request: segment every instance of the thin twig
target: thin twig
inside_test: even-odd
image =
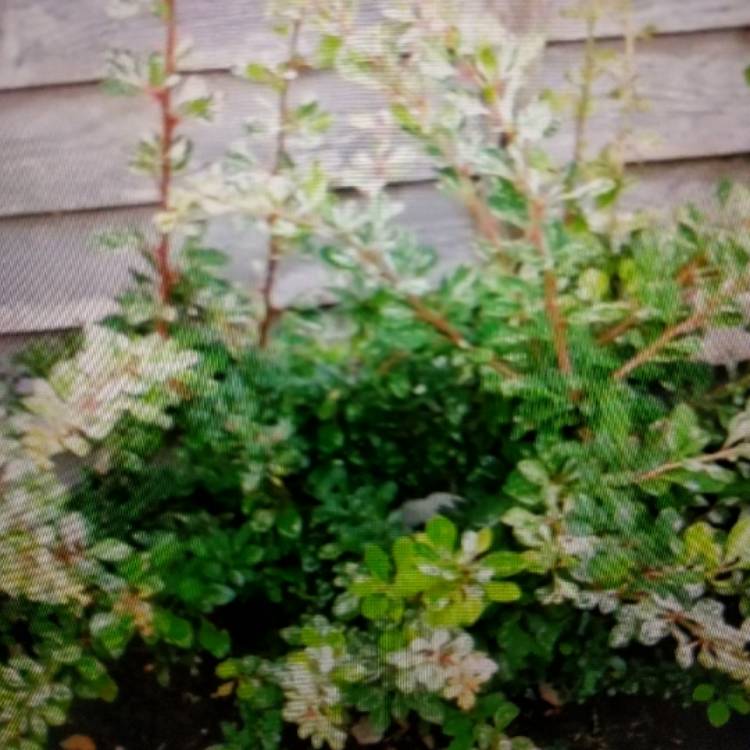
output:
[[[585,158],[586,140],[586,132],[591,106],[593,86],[596,75],[596,42],[595,35],[598,18],[598,13],[593,2],[591,3],[586,16],[586,37],[583,64],[581,74],[581,89],[575,112],[575,140],[573,160],[575,165],[581,164]]]
[[[624,45],[622,59],[623,73],[621,91],[622,108],[615,143],[619,145],[620,156],[619,163],[620,170],[624,168],[624,150],[632,130],[632,117],[639,105],[639,99],[636,87],[637,76],[636,59],[638,35],[633,24],[633,12],[632,3],[628,0],[621,19],[624,33]]]
[[[640,321],[640,309],[636,307],[632,310],[628,316],[611,327],[606,329],[598,334],[595,341],[600,345],[605,345],[613,342],[622,335],[636,326]],[[686,295],[695,285],[700,258],[692,260],[680,269],[675,278],[680,287],[685,290]]]
[[[623,380],[632,372],[650,361],[675,339],[694,332],[702,325],[704,318],[703,314],[696,313],[686,320],[667,329],[655,340],[625,363],[613,373],[614,380]]]
[[[716,294],[711,295],[710,301],[683,321],[667,328],[657,339],[636,354],[613,373],[613,378],[618,381],[625,378],[636,369],[652,360],[667,346],[677,338],[698,331],[724,303],[745,289],[748,283],[748,278],[744,273],[725,289]]]
[[[632,0],[627,0],[621,19],[624,37],[622,62],[623,74],[620,90],[621,107],[617,133],[608,150],[611,163],[615,170],[614,175],[617,183],[624,183],[628,144],[633,132],[633,115],[641,104],[636,88],[637,72],[636,59],[638,34],[634,27]],[[612,234],[616,231],[618,219],[618,208],[623,191],[617,190],[609,207],[609,229]]]
[[[683,468],[687,462],[691,462],[703,464],[710,463],[721,460],[732,460],[738,457],[740,448],[736,447],[724,448],[713,453],[700,455],[692,458],[669,462],[655,468],[639,474],[634,477],[635,482],[642,482],[651,481],[673,471]]]
[[[448,157],[453,169],[457,172],[463,195],[464,204],[478,233],[496,252],[501,253],[504,248],[504,240],[502,234],[501,223],[488,207],[486,197],[474,177],[466,167],[462,166],[454,155],[455,149],[441,148],[443,155]],[[473,65],[467,63],[464,70],[480,91],[483,100],[487,106],[490,121],[498,133],[500,144],[504,149],[514,141],[515,135],[513,128],[507,123],[498,103],[502,90],[503,84],[499,83],[494,87],[486,87],[479,70]]]
[[[471,350],[475,348],[444,316],[429,306],[418,295],[406,293],[401,297],[412,310],[416,318],[429,325],[444,338],[457,348],[465,350]],[[378,253],[365,245],[355,237],[347,234],[335,227],[331,227],[336,234],[339,241],[346,242],[353,246],[364,263],[372,267],[389,286],[398,290],[398,278],[388,267],[384,265]],[[519,373],[502,359],[494,357],[486,363],[500,374],[510,379],[519,378]]]
[[[446,164],[454,173],[458,182],[460,197],[478,234],[499,254],[504,250],[504,242],[502,237],[501,224],[488,207],[479,185],[472,174],[456,155],[454,146],[449,142],[443,142],[439,139],[431,138],[428,143],[439,152]],[[410,101],[409,93],[401,84],[399,76],[390,74],[388,70],[383,68],[380,60],[373,58],[369,62],[374,68],[379,66],[383,75],[382,80],[386,87],[386,92],[391,105],[403,106],[406,102],[418,108],[424,105],[424,99]]]
[[[387,359],[383,361],[377,369],[378,374],[382,376],[387,374],[396,366],[404,360],[408,359],[409,355],[407,351],[399,350],[390,355]]]
[[[544,284],[544,297],[545,311],[550,324],[554,348],[559,369],[563,374],[568,375],[572,374],[573,370],[567,343],[567,324],[559,306],[557,278],[554,270],[551,266],[551,259],[544,235],[544,206],[537,200],[532,200],[530,208],[530,222],[528,230],[528,238],[531,244],[536,248],[547,267],[544,272],[543,280]]]
[[[481,193],[478,185],[465,167],[458,165],[454,165],[458,178],[464,205],[478,234],[498,253],[503,249],[503,241],[500,222],[489,209],[485,198]]]
[[[471,347],[468,342],[459,331],[452,326],[447,320],[426,305],[421,298],[413,294],[408,294],[405,299],[414,312],[417,318],[427,323],[458,348],[466,349]]]
[[[180,119],[173,110],[170,78],[177,74],[176,50],[177,38],[176,0],[164,0],[165,41],[164,56],[164,68],[165,84],[154,95],[160,107],[161,113],[159,196],[159,203],[162,211],[169,211],[172,179],[173,175],[172,162],[172,153],[175,131]],[[171,240],[169,234],[162,232],[155,253],[155,259],[159,277],[159,292],[162,302],[168,302],[175,280],[174,272],[170,265]]]
[[[274,225],[279,218],[274,215],[269,219],[270,233],[267,264],[261,290],[264,312],[259,327],[259,347],[266,348],[271,327],[279,312],[273,305],[272,296],[283,248],[280,237],[274,232]],[[289,120],[289,111],[290,79],[284,76],[280,85],[278,104],[278,128],[271,176],[278,175],[289,158],[287,146],[287,131]],[[301,19],[295,19],[290,35],[287,67],[293,69],[297,61],[299,38],[302,24]]]
[[[448,321],[444,317],[428,306],[417,295],[407,295],[405,299],[419,320],[425,322],[456,347],[465,350],[470,350],[474,348],[472,344]],[[517,378],[519,374],[509,365],[501,359],[493,357],[487,364],[500,374],[509,379]]]
[[[614,342],[622,335],[630,330],[638,324],[639,318],[637,312],[633,312],[625,318],[610,328],[603,330],[596,338],[596,342],[600,345],[605,345]]]

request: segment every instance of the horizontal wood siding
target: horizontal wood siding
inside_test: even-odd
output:
[[[0,87],[5,89],[95,80],[101,76],[104,53],[110,48],[151,49],[160,39],[158,27],[146,16],[122,23],[109,18],[104,12],[105,0],[4,0],[0,5]],[[189,31],[194,43],[194,51],[187,62],[191,69],[224,69],[272,42],[264,25],[263,0],[179,0],[180,24]],[[750,26],[750,4],[745,0],[634,0],[636,26],[649,27],[659,33],[668,34]],[[494,0],[493,4],[506,15],[510,26],[527,25],[530,17],[541,20],[541,26],[552,41],[579,40],[585,37],[582,22],[563,16],[564,9],[572,4],[567,0]],[[616,19],[606,19],[598,29],[603,36],[618,36]],[[369,17],[376,15],[377,0],[368,0]],[[480,4],[482,0],[464,0],[468,6]]]
[[[159,26],[146,17],[118,23],[105,17],[103,0],[0,0],[0,335],[60,329],[98,318],[113,307],[113,297],[127,282],[132,256],[95,253],[92,238],[97,231],[129,224],[149,227],[154,190],[147,180],[129,173],[127,161],[136,138],[153,127],[155,112],[146,100],[108,97],[97,84],[105,50],[120,46],[145,50],[159,43]],[[707,204],[719,178],[745,179],[750,170],[745,154],[750,154],[750,93],[742,74],[750,59],[750,0],[634,0],[637,26],[654,28],[656,35],[640,44],[638,90],[650,105],[633,119],[632,128],[643,136],[629,154],[639,181],[626,200],[632,207],[666,210],[686,200]],[[258,0],[222,0],[220,12],[211,0],[179,0],[182,26],[195,42],[188,69],[206,72],[211,86],[225,92],[226,106],[219,123],[193,129],[198,165],[219,157],[239,135],[243,119],[258,112],[267,93],[226,73],[239,60],[273,44]],[[429,165],[421,160],[395,173],[393,191],[405,203],[404,223],[437,248],[442,270],[469,257],[471,234],[464,212],[434,189]],[[551,41],[534,86],[559,90],[566,85],[566,73],[581,61],[583,31],[579,21],[560,15],[569,0],[466,0],[495,5],[512,27],[542,27]],[[338,120],[327,146],[315,155],[331,166],[344,163],[359,146],[346,122],[349,114],[376,109],[380,104],[369,92],[323,73],[305,76],[296,87],[295,97],[318,96]],[[231,277],[253,285],[264,250],[263,238],[226,223],[212,228],[212,241],[229,251]],[[321,269],[290,263],[284,269],[277,292],[277,304],[292,304],[318,293],[328,280]],[[592,118],[588,140],[592,151],[607,142],[620,121],[618,111],[605,101]],[[572,153],[572,131],[565,127],[550,140],[550,151],[563,161]],[[617,37],[619,28],[609,20],[598,29],[601,37]],[[369,18],[377,15],[377,0],[367,0]]]
[[[94,85],[74,85],[55,88],[10,92],[0,96],[0,163],[6,180],[0,195],[0,216],[144,204],[155,199],[155,189],[149,180],[131,173],[127,164],[135,139],[152,125],[155,114],[148,101],[139,98],[109,97]],[[740,125],[750,122],[750,91],[745,84],[743,71],[750,58],[750,34],[741,31],[702,34],[686,43],[682,37],[659,37],[645,44],[639,56],[639,91],[649,102],[647,110],[634,117],[633,128],[644,136],[630,157],[637,161],[677,160],[732,155],[750,151],[750,128]],[[347,155],[365,143],[356,141],[347,120],[350,114],[375,110],[383,105],[368,89],[345,83],[329,73],[307,76],[294,89],[298,100],[316,93],[323,105],[334,113],[337,123],[318,156],[330,166],[346,161]],[[267,91],[226,74],[212,74],[210,85],[225,94],[226,106],[217,124],[192,126],[197,162],[217,159],[240,134],[243,120],[261,110]],[[565,85],[565,74],[581,56],[578,44],[549,48],[537,85],[558,89]],[[620,119],[617,109],[602,103],[589,125],[592,149],[608,143]],[[560,159],[572,154],[572,128],[566,127],[550,140],[550,150]],[[404,165],[401,176],[410,180],[430,178],[430,167],[424,162]]]
[[[122,208],[116,210],[96,211],[7,219],[2,222],[0,234],[0,256],[3,260],[3,287],[7,294],[0,304],[0,334],[62,328],[94,320],[113,309],[113,296],[127,284],[127,270],[135,261],[134,254],[96,252],[95,234],[101,230],[134,226],[149,230],[151,211],[143,208]],[[634,184],[624,199],[624,207],[664,213],[689,201],[710,209],[716,184],[721,178],[742,179],[750,170],[750,160],[743,157],[639,167],[633,170]],[[400,220],[427,244],[435,248],[440,259],[439,270],[443,271],[471,258],[471,230],[468,218],[455,202],[440,193],[429,182],[393,188],[393,194],[406,206]],[[257,270],[266,250],[265,241],[257,233],[237,228],[229,222],[216,222],[209,233],[209,242],[227,251],[231,259],[227,271],[231,277],[249,285],[257,284]],[[275,298],[276,305],[286,305],[311,301],[314,294],[321,292],[329,279],[320,268],[300,262],[284,264],[280,273]]]

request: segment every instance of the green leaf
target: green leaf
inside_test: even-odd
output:
[[[506,577],[514,575],[522,571],[526,568],[526,563],[523,557],[518,553],[507,551],[498,551],[487,555],[481,559],[481,565],[492,569],[496,577]]]
[[[213,96],[207,95],[205,96],[196,98],[183,103],[180,107],[180,113],[185,117],[190,117],[201,120],[210,121],[214,118],[215,102]]]
[[[750,66],[747,66],[744,70],[744,75],[745,81],[748,86],[750,86]]]
[[[726,206],[729,199],[734,188],[734,184],[729,178],[721,179],[717,185],[716,192],[717,199],[722,207]]]
[[[51,726],[59,726],[65,723],[67,716],[66,711],[60,706],[53,704],[48,704],[41,708],[42,715],[47,724]]]
[[[133,632],[133,624],[129,617],[121,617],[113,613],[97,613],[92,616],[89,625],[90,631],[92,635],[111,656],[119,656],[124,651]]]
[[[302,520],[300,515],[296,508],[289,506],[280,512],[276,520],[276,527],[280,535],[290,539],[296,539],[300,536],[302,529]]]
[[[77,691],[78,695],[85,698],[102,700],[109,703],[115,701],[118,695],[118,687],[114,680],[107,674],[106,673],[94,680],[79,685]]]
[[[520,709],[515,704],[508,701],[505,701],[495,712],[493,716],[495,723],[499,729],[503,730],[515,720],[520,715]]]
[[[363,597],[382,592],[384,588],[382,581],[378,581],[374,577],[364,579],[356,580],[350,585],[349,590],[355,597]]]
[[[154,617],[154,626],[156,633],[160,636],[168,643],[184,648],[190,648],[193,643],[193,629],[190,622],[165,610],[157,610]]]
[[[403,536],[396,539],[392,546],[392,555],[397,567],[400,568],[407,565],[413,565],[415,554],[415,545],[412,539],[405,536]]]
[[[483,613],[485,605],[482,600],[475,598],[467,598],[444,607],[440,609],[428,611],[427,616],[428,622],[433,625],[449,627],[458,627],[470,625],[476,622]]]
[[[164,59],[162,55],[153,52],[148,59],[148,76],[150,87],[157,89],[162,87],[166,80],[166,71],[164,63]]]
[[[374,594],[363,599],[361,605],[361,611],[364,617],[373,620],[378,620],[384,618],[388,614],[390,607],[390,603],[388,597],[382,594]]]
[[[95,558],[103,561],[112,562],[118,562],[127,558],[132,553],[132,548],[127,544],[121,541],[114,539],[104,539],[97,543],[89,550],[89,554]]]
[[[379,547],[373,544],[368,544],[365,548],[364,560],[367,567],[372,574],[380,580],[385,582],[389,580],[392,572],[392,567],[390,559],[386,553]]]
[[[318,62],[321,67],[325,68],[333,66],[340,51],[343,45],[343,38],[333,35],[323,35],[320,40],[318,48]]]
[[[394,104],[391,108],[391,112],[395,120],[400,127],[407,132],[414,135],[418,135],[421,131],[421,126],[419,121],[406,106],[399,104]]]
[[[589,564],[589,574],[594,582],[602,588],[615,588],[621,585],[629,579],[633,564],[631,557],[624,550],[610,550],[596,554]]]
[[[688,527],[685,531],[683,537],[688,562],[701,562],[711,568],[718,566],[720,555],[720,547],[715,541],[715,533],[713,528],[705,522],[697,522]]]
[[[228,680],[236,678],[239,674],[239,666],[237,660],[232,659],[219,663],[216,668],[216,675],[223,680]]]
[[[283,78],[270,68],[262,64],[250,62],[244,67],[244,73],[245,77],[252,81],[263,85],[267,85],[277,90],[281,89],[285,84]]]
[[[199,644],[217,658],[222,658],[226,656],[230,649],[231,645],[230,637],[227,631],[218,629],[208,620],[202,618],[199,633]]]
[[[327,422],[318,429],[318,444],[321,450],[325,453],[332,453],[343,448],[345,439],[344,434],[339,426],[333,422]]]
[[[582,299],[589,302],[600,301],[607,295],[610,285],[610,280],[608,275],[599,269],[593,268],[589,268],[581,273],[578,280],[578,292]]]
[[[385,630],[380,636],[378,640],[379,648],[386,652],[393,651],[403,648],[406,644],[406,639],[404,634],[400,628],[399,629]]]
[[[483,44],[477,52],[476,57],[481,70],[487,77],[491,78],[496,75],[498,67],[498,62],[496,52],[494,47],[488,44]]]
[[[510,180],[504,179],[498,179],[495,183],[493,192],[490,194],[488,202],[490,207],[501,217],[511,222],[519,225],[527,221],[528,215],[527,199]]]
[[[730,707],[736,712],[742,715],[750,714],[750,701],[743,695],[737,692],[733,692],[726,699]]]
[[[484,585],[484,590],[485,594],[490,601],[500,603],[516,601],[520,598],[522,593],[520,588],[517,584],[509,582],[491,582]]]
[[[154,15],[162,21],[167,21],[170,17],[170,6],[166,0],[158,0],[152,4],[152,11]]]
[[[463,713],[458,711],[452,711],[446,718],[442,728],[444,732],[450,736],[457,736],[465,734],[471,734],[474,725],[474,721]]]
[[[96,233],[92,238],[92,247],[97,250],[102,251],[125,251],[142,250],[147,242],[145,235],[141,230],[130,227],[113,229]]]
[[[737,521],[730,531],[727,538],[724,557],[728,561],[738,561],[742,563],[746,563],[750,562],[750,516],[744,516]]]
[[[438,515],[430,519],[427,524],[425,531],[427,536],[434,545],[439,548],[448,551],[452,551],[456,543],[458,533],[456,527],[450,520],[443,516]]]
[[[714,701],[708,706],[707,715],[710,723],[715,727],[720,727],[726,724],[729,720],[731,716],[731,711],[728,705],[723,701]]]
[[[94,657],[89,655],[85,655],[78,660],[75,666],[82,678],[88,681],[93,681],[107,675],[106,669],[100,661]]]
[[[695,702],[708,702],[714,697],[715,689],[713,685],[705,683],[698,684],[693,692],[692,697]]]
[[[108,77],[102,81],[101,87],[104,92],[105,93],[111,96],[132,96],[139,93],[139,88],[120,80],[115,77]]]
[[[469,724],[469,730],[458,733],[453,733],[453,738],[446,750],[472,750],[475,746],[473,735],[471,731],[471,724]]]
[[[416,694],[414,701],[414,707],[421,718],[428,722],[438,724],[442,722],[445,712],[445,706],[438,696],[431,694]]]

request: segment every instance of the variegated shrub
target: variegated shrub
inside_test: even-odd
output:
[[[267,103],[218,163],[188,169],[193,146],[181,128],[187,119],[211,120],[220,97],[188,75],[177,1],[116,0],[111,9],[122,19],[151,10],[164,31],[164,49],[142,57],[123,50],[109,55],[108,90],[151,98],[161,127],[139,142],[131,165],[154,180],[159,203],[152,231],[124,229],[101,238],[105,247],[135,246],[140,254],[116,315],[84,329],[71,352],[57,357],[28,352],[23,376],[4,398],[0,436],[0,739],[7,750],[42,748],[76,696],[112,699],[117,689],[106,669],[137,637],[166,663],[179,652],[217,661],[215,696],[236,699],[237,720],[223,728],[225,750],[390,743],[456,750],[521,750],[535,743],[513,735],[519,700],[532,694],[565,703],[605,692],[655,692],[706,704],[716,724],[750,710],[750,600],[747,593],[750,567],[750,380],[736,342],[746,336],[749,241],[721,212],[736,214],[742,188],[723,186],[711,220],[687,206],[673,222],[620,211],[628,128],[612,136],[617,145],[590,159],[585,148],[585,122],[600,61],[592,49],[572,100],[579,145],[572,163],[559,163],[547,154],[546,137],[560,125],[559,92],[534,92],[526,85],[545,44],[449,0],[383,1],[365,24],[350,0],[275,0],[268,15],[279,44],[238,64],[236,74],[267,90]],[[391,180],[429,174],[464,208],[474,230],[457,269],[437,274],[435,252],[401,224]],[[225,256],[206,244],[206,232],[216,220],[261,233],[268,240],[258,289],[242,288],[216,272]],[[297,99],[295,83],[321,69],[366,89],[373,110],[338,124],[318,101]],[[281,269],[290,258],[325,270],[325,298],[284,309],[275,301]],[[632,28],[626,35],[622,108],[636,109]],[[238,654],[233,629],[253,628],[255,653]],[[595,0],[579,9],[591,26],[606,3]]]

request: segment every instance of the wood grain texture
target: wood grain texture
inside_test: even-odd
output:
[[[107,49],[118,47],[146,50],[159,43],[159,25],[154,19],[144,16],[122,22],[110,19],[105,12],[105,0],[4,0],[0,5],[0,89],[96,80],[102,73],[102,60]],[[250,53],[254,54],[273,42],[264,22],[263,0],[179,0],[181,27],[195,40],[194,54],[187,62],[191,69],[225,69]],[[732,28],[750,25],[750,4],[745,0],[633,0],[637,27],[651,26],[660,33]],[[544,29],[551,40],[579,40],[584,36],[580,22],[562,16],[562,11],[573,4],[571,0],[484,0],[495,6],[512,26],[527,28],[532,24]],[[618,36],[618,18],[612,17],[601,24],[599,31],[604,36]],[[367,0],[364,18],[371,19],[377,15],[378,0]],[[466,5],[480,4],[482,0],[464,0]]]
[[[743,0],[632,0],[634,25],[637,30],[648,30],[657,34],[671,34],[722,29],[739,28],[750,25],[750,4]],[[541,0],[547,4],[541,21],[550,39],[559,40],[579,40],[586,37],[583,25],[579,20],[570,17],[564,12],[574,4],[568,0]],[[596,32],[598,37],[617,37],[622,35],[622,22],[616,14],[609,14],[597,25]]]
[[[152,125],[156,114],[147,100],[109,97],[96,86],[84,85],[4,93],[0,100],[0,216],[145,204],[154,200],[155,190],[148,180],[129,172],[127,162],[134,140]],[[681,37],[660,37],[645,44],[639,59],[639,91],[651,104],[633,119],[634,129],[648,137],[630,153],[634,160],[671,160],[731,155],[750,151],[750,97],[742,72],[747,63],[750,35],[737,31]],[[368,90],[343,82],[328,73],[304,77],[294,89],[298,100],[314,95],[335,115],[337,124],[319,155],[329,167],[345,162],[351,151],[367,143],[353,133],[347,118],[351,113],[377,110],[382,104]],[[218,124],[193,127],[197,165],[218,158],[239,135],[245,118],[261,111],[268,92],[226,74],[213,74],[210,84],[225,93],[227,105]],[[565,75],[580,59],[580,45],[550,47],[535,85],[560,89],[566,86]],[[590,144],[593,149],[607,143],[619,123],[619,113],[605,102],[591,120]],[[562,160],[572,154],[572,132],[568,126],[549,141],[550,151]],[[432,175],[428,164],[406,164],[394,174],[394,179],[426,179]]]
[[[113,296],[128,284],[128,269],[136,259],[135,253],[108,253],[95,250],[97,232],[132,226],[149,231],[151,215],[150,209],[136,208],[0,220],[0,266],[4,270],[0,280],[0,333],[32,331],[66,327],[95,319],[113,308]],[[471,230],[460,208],[428,184],[394,188],[394,195],[405,204],[403,222],[419,233],[426,243],[436,246],[441,257],[438,274],[470,254]],[[213,222],[207,237],[207,243],[223,250],[229,255],[228,276],[250,286],[258,283],[265,257],[266,241],[258,232],[242,228],[229,221]],[[308,262],[288,261],[282,265],[274,302],[281,306],[319,302],[330,277],[324,269]]]
[[[89,212],[54,216],[5,219],[0,224],[0,334],[57,330],[97,319],[113,308],[113,296],[127,284],[127,267],[133,263],[133,255],[96,253],[91,239],[98,231],[129,226],[149,227],[150,210],[141,208]],[[639,179],[625,199],[625,206],[664,214],[689,200],[708,210],[713,205],[716,183],[723,178],[744,180],[750,172],[750,159],[736,158],[682,164],[654,165],[633,170]],[[402,221],[426,243],[435,247],[439,256],[438,276],[459,263],[472,261],[472,233],[467,217],[452,201],[437,192],[430,183],[394,187],[394,195],[405,204]],[[229,253],[228,276],[244,284],[256,285],[266,247],[261,235],[225,223],[213,226],[208,241]],[[332,278],[321,268],[313,264],[286,261],[280,274],[276,297],[276,304],[287,305],[318,301]]]
[[[147,180],[129,173],[126,164],[136,138],[153,126],[156,114],[146,101],[110,98],[90,83],[101,77],[104,52],[116,46],[147,50],[159,44],[160,26],[147,16],[120,23],[106,18],[103,0],[0,0],[0,218],[0,233],[0,355],[34,332],[58,330],[99,318],[112,308],[114,295],[126,285],[132,256],[93,253],[90,238],[96,231],[128,224],[150,227],[150,210],[137,207],[155,200],[155,191]],[[630,159],[644,164],[633,171],[643,179],[626,200],[631,207],[663,212],[686,201],[708,206],[719,178],[747,179],[750,162],[743,158],[713,158],[750,152],[750,96],[742,75],[750,57],[750,0],[633,0],[637,27],[652,26],[660,35],[642,45],[639,57],[639,93],[650,101],[650,109],[634,118],[633,127],[649,137],[632,150]],[[221,0],[221,12],[210,0],[180,0],[181,22],[196,44],[187,65],[190,70],[224,71],[239,60],[270,50],[274,43],[263,22],[263,0]],[[555,43],[549,48],[534,85],[561,90],[567,72],[581,60],[582,24],[560,14],[573,0],[466,0],[466,4],[492,5],[514,29],[543,29]],[[405,223],[439,251],[439,272],[470,258],[471,232],[463,212],[426,182],[391,188],[406,203]],[[300,80],[295,97],[317,96],[338,120],[328,146],[316,154],[333,169],[362,145],[347,124],[347,115],[380,107],[370,93],[321,73]],[[228,106],[219,124],[193,130],[198,166],[219,157],[240,134],[243,120],[261,110],[267,94],[222,72],[212,72],[209,83],[225,92]],[[264,252],[264,238],[226,223],[212,227],[210,240],[230,254],[229,276],[247,284],[256,284]],[[330,278],[321,267],[287,261],[280,276],[275,303],[286,305],[319,299]],[[592,150],[606,143],[620,122],[616,111],[604,104],[592,120],[588,142]],[[403,164],[394,181],[429,180],[432,175],[428,163]],[[572,131],[563,128],[550,142],[550,151],[561,160],[572,154]],[[609,18],[596,31],[602,37],[617,37],[620,30],[616,18]],[[376,17],[380,0],[365,0],[365,20]]]

